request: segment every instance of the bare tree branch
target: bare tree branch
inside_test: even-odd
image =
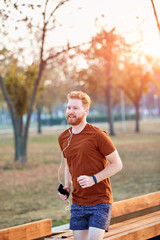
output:
[[[64,0],[60,2],[55,8],[50,15],[46,23],[46,26],[48,24],[51,18],[51,16],[52,18],[54,14],[57,9],[62,5],[71,0]]]
[[[3,95],[5,99],[8,104],[8,106],[10,110],[11,113],[12,111],[12,113],[15,118],[15,110],[11,100],[10,99],[10,98],[7,92],[5,85],[1,76],[0,77],[0,84],[3,94]]]
[[[43,14],[43,22],[45,22],[46,10],[48,2],[48,0],[46,0],[45,5],[44,11]]]
[[[151,0],[151,3],[153,8],[154,14],[156,21],[159,33],[160,35],[160,25],[157,14],[155,6],[153,0]]]
[[[92,41],[88,41],[90,42],[86,42],[75,46],[69,47],[71,46],[67,45],[67,48],[62,50],[63,51],[60,51],[54,54],[50,54],[44,61],[46,64],[46,62],[59,56],[60,54],[68,52],[70,50],[74,49],[78,49],[78,48],[87,44],[92,43]]]

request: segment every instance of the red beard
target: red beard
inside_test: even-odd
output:
[[[74,126],[79,125],[84,118],[85,114],[83,114],[83,115],[77,118],[75,115],[67,115],[66,117],[69,124]]]

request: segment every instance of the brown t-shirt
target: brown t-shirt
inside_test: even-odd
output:
[[[70,173],[72,177],[73,187],[72,198],[72,202],[76,204],[83,205],[90,205],[104,203],[112,203],[112,194],[110,182],[110,179],[108,178],[90,187],[86,188],[82,188],[77,181],[77,178],[82,175],[92,176],[104,169],[107,165],[107,161],[105,157],[110,154],[116,149],[107,133],[99,128],[88,123],[87,123],[84,129],[78,134],[72,134],[72,137],[69,146],[66,148],[68,141],[71,135],[71,128],[66,130],[60,135],[58,139],[61,150],[65,149],[63,153],[67,161],[69,168]]]

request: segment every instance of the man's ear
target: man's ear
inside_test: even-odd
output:
[[[89,112],[89,109],[87,107],[85,110],[85,115],[87,116]]]

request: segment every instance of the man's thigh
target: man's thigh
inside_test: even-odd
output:
[[[87,240],[88,230],[75,230],[73,231],[74,239],[75,240]]]
[[[102,229],[91,227],[89,227],[89,230],[75,230],[73,231],[74,239],[75,240],[102,240],[104,235],[104,232],[106,232]]]
[[[105,230],[99,228],[89,227],[87,240],[102,240],[104,235]]]

